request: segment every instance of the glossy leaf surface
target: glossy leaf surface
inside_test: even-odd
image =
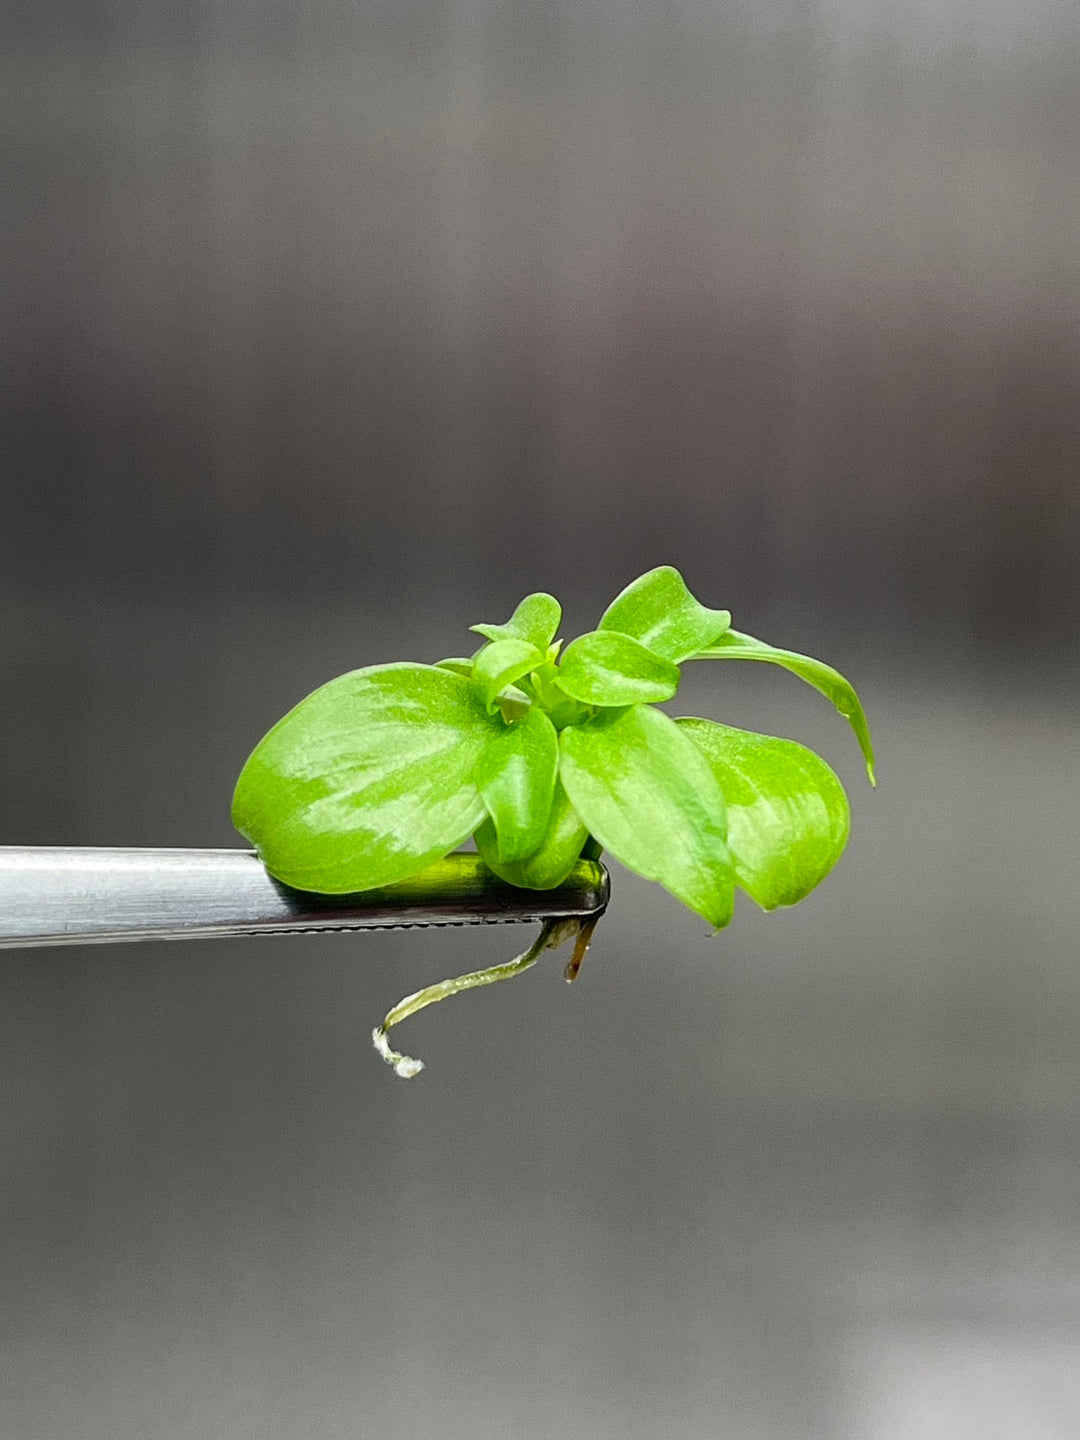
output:
[[[477,624],[469,628],[492,642],[512,638],[525,640],[544,652],[553,640],[561,620],[561,606],[555,598],[543,592],[537,592],[526,597],[519,603],[509,621],[502,625]]]
[[[606,610],[599,623],[599,630],[618,632],[632,637],[659,656],[676,663],[683,661],[714,642],[731,625],[730,611],[710,609],[700,604],[687,588],[679,571],[670,566],[660,566],[640,577],[625,588]]]
[[[546,714],[531,706],[522,718],[502,727],[501,733],[487,743],[477,767],[476,783],[497,831],[499,854],[504,861],[511,863],[523,860],[539,846],[547,831],[558,762],[558,741],[554,727]]]
[[[629,636],[616,632],[592,631],[574,640],[565,650],[558,671],[558,686],[576,701],[595,706],[623,706],[636,703],[662,701],[672,698],[677,691],[680,678],[678,667],[654,653]]]
[[[736,729],[704,719],[688,718],[676,722],[707,760],[724,794],[727,807],[727,840],[734,862],[736,882],[765,910],[797,903],[828,874],[844,849],[850,826],[849,804],[841,782],[824,760],[797,742]]]
[[[736,659],[769,662],[786,668],[824,695],[849,722],[861,748],[871,784],[875,784],[874,767],[874,753],[867,719],[855,690],[840,672],[820,661],[808,656],[774,647],[743,633],[729,630],[712,645],[698,653],[694,658],[707,659]]]
[[[472,776],[487,745],[500,734],[504,722],[487,714],[473,684],[450,671],[417,664],[392,664],[361,669],[333,680],[300,702],[261,741],[241,771],[233,801],[233,823],[253,843],[271,874],[295,887],[329,894],[381,886],[407,877],[460,845],[483,819],[486,810]]]
[[[524,861],[508,862],[500,855],[495,826],[489,818],[475,833],[477,848],[486,865],[508,883],[524,888],[544,890],[561,884],[577,860],[588,837],[586,828],[574,809],[561,783],[556,780],[546,831],[537,848]]]
[[[495,700],[500,691],[543,663],[546,656],[530,642],[519,638],[510,637],[498,640],[484,647],[475,657],[473,665],[473,680],[479,689],[484,704],[490,712],[495,708]]]
[[[624,865],[649,879],[655,880],[717,928],[727,925],[733,910],[733,868],[726,842],[724,795],[707,760],[670,717],[649,706],[634,706],[624,710],[603,712],[587,723],[563,731],[560,738],[560,777],[569,797],[589,832]]]

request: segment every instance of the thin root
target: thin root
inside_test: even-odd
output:
[[[590,944],[599,916],[579,923],[573,951],[564,971],[564,977],[567,983],[571,983],[576,979]]]
[[[596,921],[579,922],[575,919],[545,920],[538,936],[525,952],[504,964],[441,981],[406,997],[389,1011],[381,1024],[372,1033],[373,1044],[386,1063],[402,1078],[414,1078],[424,1067],[422,1061],[394,1051],[389,1044],[386,1034],[392,1027],[421,1010],[460,992],[513,977],[532,967],[546,949],[554,948],[576,935],[574,955],[570,963],[576,974]]]

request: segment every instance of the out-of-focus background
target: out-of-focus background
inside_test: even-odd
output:
[[[4,147],[0,529],[0,843],[227,844],[233,777],[262,731],[311,687],[359,663],[460,653],[471,621],[502,619],[528,589],[555,590],[575,634],[640,570],[669,561],[743,630],[827,657],[859,683],[880,743],[880,790],[864,785],[854,741],[820,698],[769,666],[699,668],[678,708],[805,739],[840,769],[854,798],[854,839],[836,874],[797,912],[741,913],[718,939],[656,888],[617,872],[613,907],[573,992],[552,964],[416,1019],[403,1039],[430,1067],[414,1084],[397,1082],[368,1048],[369,1028],[399,995],[451,972],[502,959],[522,935],[504,929],[15,954],[0,956],[0,1427],[3,1440],[488,1440],[949,1440],[1080,1436],[1080,971],[1077,967],[1080,269],[1080,13],[1072,0],[936,1],[334,0],[104,0],[71,8],[8,3],[0,60]]]

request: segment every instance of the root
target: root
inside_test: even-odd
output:
[[[390,1046],[386,1033],[393,1027],[423,1009],[460,992],[514,977],[531,968],[545,950],[559,946],[573,936],[578,937],[566,977],[571,980],[570,967],[576,974],[595,925],[595,920],[583,923],[575,919],[557,919],[545,921],[538,936],[526,951],[509,962],[441,981],[403,999],[388,1012],[381,1024],[372,1033],[373,1044],[386,1063],[402,1078],[414,1078],[424,1067],[422,1061],[395,1051]]]

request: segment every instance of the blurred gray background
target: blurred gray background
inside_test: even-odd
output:
[[[718,939],[660,891],[624,874],[578,986],[567,992],[557,963],[417,1018],[402,1039],[430,1068],[407,1086],[377,1062],[366,1037],[389,1004],[426,981],[506,957],[525,935],[501,929],[0,956],[0,1435],[5,1440],[566,1440],[1052,1440],[1080,1435],[1080,981],[1076,962],[1080,300],[1080,12],[1071,0],[803,0],[369,0],[97,0],[69,8],[7,0],[0,43],[3,132],[0,843],[228,844],[232,779],[263,730],[311,687],[360,663],[461,652],[469,622],[502,619],[529,588],[555,590],[574,634],[638,571],[669,561],[744,630],[828,657],[859,683],[880,743],[880,790],[865,787],[853,740],[819,697],[768,666],[699,668],[678,708],[805,739],[832,760],[853,792],[854,840],[838,871],[802,908],[764,918],[748,904]]]

